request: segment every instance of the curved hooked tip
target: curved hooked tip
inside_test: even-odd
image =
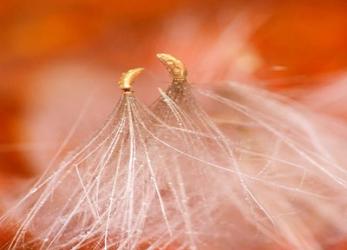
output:
[[[158,53],[157,56],[158,59],[165,65],[168,70],[170,74],[173,78],[173,81],[177,83],[182,83],[186,81],[187,75],[187,71],[183,63],[179,60],[173,56],[168,54],[162,53]]]
[[[120,88],[125,92],[131,92],[131,90],[132,84],[137,76],[142,72],[143,72],[144,68],[133,68],[135,69],[131,69],[124,73],[122,75],[118,83],[119,83]]]

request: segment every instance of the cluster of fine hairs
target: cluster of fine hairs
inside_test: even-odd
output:
[[[167,54],[158,54],[159,58],[167,67],[174,80],[166,91],[160,91],[160,98],[148,108],[138,101],[131,90],[131,84],[142,69],[131,70],[122,76],[120,83],[123,95],[103,127],[87,142],[68,156],[61,164],[43,175],[32,188],[0,221],[14,226],[15,234],[3,249],[217,249],[291,249],[310,250],[323,249],[345,235],[347,227],[345,204],[347,200],[347,170],[345,166],[344,152],[347,144],[340,125],[330,123],[299,106],[268,92],[236,83],[229,83],[231,90],[220,95],[194,88],[187,82],[185,68],[180,61]],[[212,118],[204,112],[195,99],[195,95],[206,98],[216,111]]]

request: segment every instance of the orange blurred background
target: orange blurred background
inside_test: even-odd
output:
[[[34,1],[2,0],[0,4],[0,132],[0,193],[6,193],[20,179],[36,176],[43,170],[73,126],[77,127],[76,134],[69,144],[71,149],[101,124],[117,99],[117,90],[115,83],[121,72],[131,67],[144,66],[149,70],[136,86],[137,94],[147,103],[156,98],[155,87],[165,86],[166,74],[154,57],[157,52],[173,53],[188,65],[191,81],[210,87],[223,88],[222,80],[235,80],[260,84],[299,99],[324,85],[331,84],[330,77],[344,75],[347,68],[347,2],[334,0],[326,1],[256,1],[200,0],[150,1],[138,0],[124,1],[68,0],[56,1]],[[339,116],[347,116],[345,112],[337,112]],[[80,114],[81,121],[75,121]]]

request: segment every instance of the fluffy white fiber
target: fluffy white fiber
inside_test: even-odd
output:
[[[230,83],[228,90],[223,96],[210,92],[194,89],[188,84],[172,84],[166,92],[161,91],[159,100],[148,108],[141,104],[133,94],[124,94],[104,126],[87,142],[68,156],[62,163],[46,173],[23,198],[2,218],[0,222],[17,221],[16,235],[4,249],[229,249],[287,249],[310,250],[323,249],[345,235],[347,227],[346,215],[347,179],[345,152],[347,145],[344,127],[317,115],[283,98],[256,88],[237,83]],[[193,95],[197,95],[212,105],[214,112],[210,116],[202,110]]]

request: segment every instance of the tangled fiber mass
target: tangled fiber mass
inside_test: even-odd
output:
[[[289,249],[312,250],[324,249],[345,236],[347,227],[346,210],[347,174],[344,153],[347,138],[341,125],[318,115],[284,98],[257,88],[230,81],[228,92],[221,95],[195,88],[187,82],[185,69],[182,63],[170,55],[162,54],[160,58],[174,79],[166,91],[160,90],[160,98],[149,107],[140,103],[130,89],[134,75],[124,74],[120,84],[124,91],[120,100],[104,125],[93,137],[69,155],[57,166],[48,169],[27,194],[0,219],[1,223],[15,232],[4,249],[269,249]],[[215,111],[213,115],[207,114],[200,106],[194,96],[212,103]]]

